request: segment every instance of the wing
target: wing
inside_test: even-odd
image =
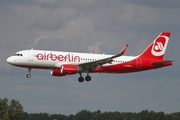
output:
[[[78,65],[82,71],[88,70],[92,70],[96,68],[97,66],[101,66],[108,63],[111,63],[115,57],[116,58],[122,56],[125,52],[128,46],[128,44],[126,44],[122,50],[117,54],[113,56],[106,58],[94,61],[85,63],[82,63]]]

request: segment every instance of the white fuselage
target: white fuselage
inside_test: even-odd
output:
[[[41,68],[52,69],[60,67],[60,65],[65,64],[76,64],[85,63],[102,59],[107,58],[112,56],[114,55],[98,54],[83,53],[69,52],[62,52],[54,51],[36,50],[24,50],[18,52],[13,56],[12,56],[7,59],[8,63],[13,63],[13,65],[22,67]],[[112,65],[117,64],[123,63],[137,58],[137,55],[136,57],[130,56],[120,56],[122,57],[115,58],[113,62],[111,63],[104,64],[104,66]]]

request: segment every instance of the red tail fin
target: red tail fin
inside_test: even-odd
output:
[[[164,56],[166,49],[170,36],[171,33],[169,32],[163,32],[146,48],[146,49],[139,57],[154,59],[158,59],[162,60]]]

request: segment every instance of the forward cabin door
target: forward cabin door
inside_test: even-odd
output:
[[[34,54],[32,49],[30,52],[29,50],[28,57],[28,61],[33,61],[34,59]]]

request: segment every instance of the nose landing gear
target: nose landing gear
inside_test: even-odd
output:
[[[29,78],[32,76],[29,74],[27,74],[26,77]]]
[[[28,74],[25,76],[28,78],[32,77],[31,76],[31,68],[28,68]]]

